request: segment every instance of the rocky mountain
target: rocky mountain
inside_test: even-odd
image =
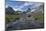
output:
[[[11,8],[13,7],[7,7],[9,8],[5,8],[5,13],[8,14],[15,14],[15,11]]]

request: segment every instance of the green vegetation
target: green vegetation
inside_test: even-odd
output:
[[[9,7],[5,9],[5,12],[6,16],[5,14],[6,23],[7,23],[18,20],[20,19],[20,15],[21,11],[15,11],[11,8],[13,7]]]
[[[33,17],[37,19],[35,20],[42,20],[43,18],[43,16],[42,15],[38,15]]]
[[[10,22],[14,21],[19,20],[20,16],[21,15],[7,15],[6,17],[6,21],[9,22]]]
[[[41,22],[43,22],[44,18],[44,16],[41,12],[36,14],[39,14],[32,17],[34,17],[36,21]]]
[[[16,20],[19,20],[21,18],[21,16],[24,17],[21,15],[21,13],[25,14],[27,13],[30,12],[31,9],[29,7],[28,10],[26,12],[24,11],[24,12],[22,12],[18,10],[18,11],[15,11],[11,7],[6,8],[7,11],[5,11],[6,12],[6,16],[5,17],[6,17],[6,21],[8,24],[9,22],[16,21]],[[29,15],[28,17],[32,17],[33,16],[32,20],[34,18],[36,21],[43,22],[44,15],[43,17],[44,13],[42,13],[42,11],[39,12],[36,11],[37,13],[31,16],[31,15]],[[30,13],[29,13],[30,14]],[[34,16],[35,15],[35,16]]]

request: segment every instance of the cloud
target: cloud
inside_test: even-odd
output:
[[[13,8],[15,12],[16,11],[19,9]]]
[[[31,8],[35,9],[44,3],[34,2],[33,3],[33,4]]]
[[[28,3],[24,3],[24,6],[28,6]]]
[[[34,4],[30,2],[26,2],[25,1],[24,6],[32,5]]]
[[[28,7],[26,6],[28,6],[31,8],[35,8],[40,6],[41,4],[42,6],[42,3],[34,2],[25,1],[23,2],[19,1],[21,2],[18,1],[17,3],[16,0],[10,0],[10,1],[6,3],[6,9],[9,5],[10,6],[16,11],[18,10],[23,11],[27,9]],[[12,3],[12,1],[13,1],[13,2]],[[14,5],[14,3],[15,3],[15,4]],[[31,6],[31,5],[32,5],[33,6]],[[30,5],[30,6],[29,6],[29,5]]]
[[[23,9],[27,7],[28,8],[27,6],[32,5],[33,5],[33,3],[27,2],[23,3],[25,4],[19,6],[20,9]]]
[[[30,0],[9,0],[12,1],[32,1]]]
[[[33,12],[37,9],[32,9],[31,12]]]
[[[24,11],[22,9],[18,8],[13,8],[15,12],[16,11]]]
[[[8,5],[6,5],[5,8],[8,8]]]
[[[30,8],[34,8],[32,11],[36,10],[37,8],[38,7],[43,4],[39,3],[34,3],[30,2],[32,3],[28,2],[26,2],[22,5],[14,7],[21,11],[24,11],[28,8],[24,9],[24,8],[30,5],[34,5]],[[16,10],[16,9],[15,8],[15,10]]]

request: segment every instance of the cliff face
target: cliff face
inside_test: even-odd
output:
[[[7,7],[9,8],[5,8],[5,13],[8,14],[12,15],[13,14],[14,16],[15,12],[12,8],[13,7]]]

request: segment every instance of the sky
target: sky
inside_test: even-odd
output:
[[[38,7],[43,4],[39,2],[32,2],[26,1],[22,1],[10,0],[6,0],[5,3],[5,7],[8,8],[8,6],[12,7],[15,11],[19,10],[20,11],[25,11],[29,8],[33,10],[31,11],[33,11]]]

